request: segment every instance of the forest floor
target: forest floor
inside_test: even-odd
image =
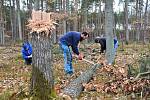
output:
[[[88,44],[84,45],[80,45],[80,51],[84,52],[85,58],[96,63],[103,63],[105,67],[99,68],[93,77],[93,78],[88,84],[84,84],[84,90],[78,99],[81,100],[129,100],[134,98],[136,100],[140,100],[140,98],[146,98],[150,100],[150,80],[145,78],[144,79],[140,78],[135,81],[134,80],[138,73],[141,65],[140,61],[146,57],[150,58],[150,44],[146,45],[136,44],[124,45],[123,50],[121,45],[119,48],[118,47],[116,58],[113,66],[109,66],[105,64],[106,60],[105,59],[105,55],[99,53],[99,45],[97,44]],[[5,46],[1,46],[0,49],[0,100],[10,100],[15,97],[18,98],[20,93],[24,91],[24,95],[20,98],[26,98],[29,92],[28,92],[30,84],[30,80],[32,67],[30,66],[25,65],[21,55],[21,44],[16,44],[18,45]],[[61,93],[61,89],[67,85],[70,81],[74,79],[90,67],[91,67],[91,64],[84,61],[80,61],[75,58],[73,58],[73,65],[75,73],[74,74],[69,80],[66,80],[63,67],[63,57],[61,53],[60,52],[58,45],[54,45],[53,52],[53,62],[55,83],[55,87],[57,91],[58,94]],[[150,63],[146,63],[149,64],[148,69],[150,67]]]

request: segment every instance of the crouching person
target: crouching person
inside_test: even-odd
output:
[[[28,42],[24,42],[26,43],[23,43],[22,49],[21,53],[22,51],[22,56],[25,61],[25,64],[30,65],[32,64],[32,45]]]
[[[104,53],[105,50],[106,52],[106,38],[104,37],[96,37],[95,39],[95,43],[100,43],[101,47],[100,49],[100,53]],[[118,42],[117,38],[114,38],[114,45],[115,53],[118,47]]]

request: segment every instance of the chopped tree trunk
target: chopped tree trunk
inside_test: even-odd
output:
[[[51,94],[53,93],[53,89],[54,85],[53,78],[52,61],[52,51],[51,53],[52,48],[52,44],[51,40],[52,40],[50,36],[44,36],[46,35],[45,32],[41,32],[41,33],[34,32],[33,34],[32,32],[32,38],[31,38],[33,50],[32,57],[33,62],[32,65],[32,73],[31,88],[31,92],[33,96],[34,99],[41,100],[50,100]]]
[[[101,66],[103,65],[97,64],[96,64],[94,65],[89,69],[85,72],[83,73],[77,78],[71,82],[70,83],[67,87],[64,88],[63,93],[63,94],[68,95],[72,98],[74,98],[78,96],[79,96],[83,89],[83,83],[88,83],[93,76],[93,74],[97,71],[95,70]]]

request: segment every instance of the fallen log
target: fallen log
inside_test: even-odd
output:
[[[139,78],[140,76],[149,75],[150,75],[150,71],[142,73],[140,73],[138,74],[134,80],[140,79]]]
[[[67,95],[71,97],[72,98],[74,98],[80,95],[80,94],[83,90],[83,83],[88,83],[93,76],[93,74],[97,71],[95,70],[103,65],[101,64],[94,64],[94,66],[93,64],[91,68],[87,70],[83,73],[77,78],[75,80],[71,81],[69,85],[64,88],[62,92],[64,95]]]

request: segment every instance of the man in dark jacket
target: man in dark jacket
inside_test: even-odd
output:
[[[27,65],[31,65],[32,61],[32,47],[30,43],[29,42],[25,42],[24,44],[23,42],[22,51],[22,56],[25,61],[25,62]]]
[[[81,32],[83,33],[72,31],[70,32],[68,32],[59,39],[59,44],[61,49],[62,49],[64,56],[64,67],[66,74],[71,74],[69,75],[73,74],[72,59],[72,55],[69,47],[71,47],[73,52],[77,55],[79,60],[82,60],[83,56],[80,52],[79,54],[78,45],[78,43],[83,40],[87,39],[89,36],[90,35],[86,32]]]
[[[102,37],[96,37],[95,39],[95,43],[100,43],[101,47],[100,53],[104,53],[105,50],[106,52],[106,38]],[[114,42],[114,44],[115,52],[118,47],[118,41],[115,37]]]

